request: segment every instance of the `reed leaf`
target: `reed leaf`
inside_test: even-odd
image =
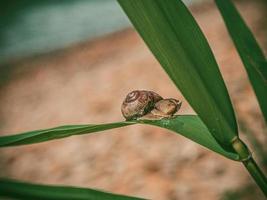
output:
[[[32,131],[14,135],[8,135],[0,137],[0,147],[16,146],[21,145],[32,144],[67,137],[77,135],[92,133],[126,126],[136,124],[142,124],[151,125],[163,128],[170,130],[187,138],[207,148],[224,156],[233,160],[239,160],[239,156],[235,153],[231,151],[226,150],[221,147],[211,134],[203,122],[199,118],[198,116],[192,115],[180,115],[170,119],[154,120],[146,120],[128,121],[105,124],[74,125],[62,126],[48,129]]]
[[[61,186],[45,185],[28,183],[9,179],[0,178],[0,197],[5,197],[26,200],[34,200],[38,199],[45,200],[140,200],[143,198],[131,197],[122,195],[114,194],[98,190],[86,188],[82,188],[66,186]]]
[[[158,0],[117,0],[142,38],[171,79],[180,90],[192,107],[198,114],[201,119],[206,125],[211,133],[224,149],[231,149],[231,140],[238,135],[237,125],[231,102],[226,88],[216,62],[207,41],[193,17],[181,0],[170,0],[166,1]]]
[[[267,122],[267,62],[265,57],[260,47],[252,33],[249,28],[244,21],[238,11],[230,0],[215,0],[217,6],[223,18],[229,33],[233,41],[241,59],[244,65],[248,76],[256,96],[262,112],[266,122]]]

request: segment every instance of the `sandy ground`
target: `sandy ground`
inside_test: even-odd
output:
[[[245,170],[239,163],[228,160],[182,137],[165,130],[147,126],[137,125],[100,133],[73,137],[43,143],[12,148],[4,148],[0,150],[0,175],[40,183],[61,184],[91,187],[119,193],[161,200],[183,199],[192,200],[220,199],[226,190],[234,191],[253,183]],[[194,113],[191,108],[151,54],[134,30],[129,29],[91,42],[85,42],[69,48],[51,53],[13,62],[1,67],[1,77],[7,78],[1,82],[0,99],[0,129],[1,135],[68,124],[99,123],[118,121],[123,120],[120,111],[120,105],[125,95],[133,89],[144,89],[156,91],[164,97],[173,97],[184,101],[181,111],[182,114]],[[260,140],[264,140],[262,120],[258,106],[237,53],[228,36],[222,20],[213,4],[207,4],[203,6],[192,8],[193,13],[208,39],[222,71],[239,119],[247,124]],[[266,7],[259,1],[240,1],[238,6],[263,47],[267,50],[266,25]],[[256,189],[256,196],[244,199],[265,199]],[[14,70],[6,70],[10,67]]]

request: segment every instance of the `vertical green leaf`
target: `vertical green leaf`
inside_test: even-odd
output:
[[[237,127],[235,117],[228,93],[216,62],[207,41],[193,17],[181,0],[169,0],[165,1],[159,0],[117,0],[143,39],[169,76],[181,91],[194,110],[199,114],[199,116],[206,125],[212,134],[223,147],[227,149],[232,139],[237,136]]]
[[[262,112],[266,122],[267,120],[267,62],[265,57],[260,47],[257,42],[252,33],[242,18],[238,11],[230,0],[215,0],[216,4],[220,11],[226,25],[229,33],[236,47],[240,57],[245,67],[246,71],[255,93],[260,106]]]

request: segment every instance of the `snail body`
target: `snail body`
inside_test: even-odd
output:
[[[163,99],[161,96],[156,93],[151,91],[140,90],[137,90],[130,92],[126,97],[122,104],[121,111],[126,120],[143,119],[160,119],[168,117],[172,117],[180,108],[182,103],[178,100],[171,98],[167,99]]]
[[[169,99],[163,99],[159,101],[155,104],[154,109],[150,112],[154,115],[160,116],[163,117],[168,117],[172,116],[180,109],[182,102],[178,100],[171,98],[167,98]]]

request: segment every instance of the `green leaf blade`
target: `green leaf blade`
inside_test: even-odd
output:
[[[156,0],[118,0],[118,1],[141,36],[152,52],[175,84],[181,91],[194,110],[198,113],[199,116],[206,125],[212,134],[223,147],[230,149],[231,141],[238,134],[236,121],[231,102],[226,88],[214,57],[208,44],[203,34],[191,14],[180,0],[170,0],[166,1]]]
[[[93,189],[86,188],[82,188],[66,186],[59,186],[45,185],[28,183],[16,181],[15,180],[0,178],[0,197],[19,198],[17,199],[34,200],[38,199],[47,200],[101,200],[105,199],[106,200],[140,200],[143,198],[132,197],[105,192]]]
[[[63,126],[42,130],[37,130],[14,135],[0,136],[0,147],[5,147],[23,145],[37,143],[71,136],[97,132],[112,129],[126,126],[136,124],[144,124],[151,125],[163,128],[170,130],[187,138],[203,146],[228,158],[234,160],[239,160],[238,155],[232,151],[223,149],[220,145],[214,138],[205,125],[198,116],[192,115],[179,115],[174,118],[158,120],[146,120],[128,121],[112,123],[104,124],[73,125]]]
[[[265,57],[253,34],[242,18],[238,11],[230,0],[214,0],[223,18],[229,33],[233,41],[241,59],[245,67],[246,71],[255,93],[260,107],[266,122],[267,122],[267,62]]]
[[[74,135],[78,135],[91,133],[112,129],[127,126],[133,124],[132,122],[117,122],[113,123],[105,124],[100,124],[94,125],[96,124],[80,125],[71,125],[61,126],[53,128],[41,130],[38,130],[26,132],[19,134],[3,136],[0,136],[0,147],[4,147],[21,145],[38,143],[61,138],[68,137]]]
[[[205,125],[198,116],[194,115],[182,115],[184,116],[179,116],[173,119],[167,119],[151,121],[143,121],[139,123],[143,123],[151,125],[156,126],[170,130],[187,138],[209,149],[230,159],[238,161],[239,157],[235,152],[229,151],[224,150],[221,146],[214,138]]]

